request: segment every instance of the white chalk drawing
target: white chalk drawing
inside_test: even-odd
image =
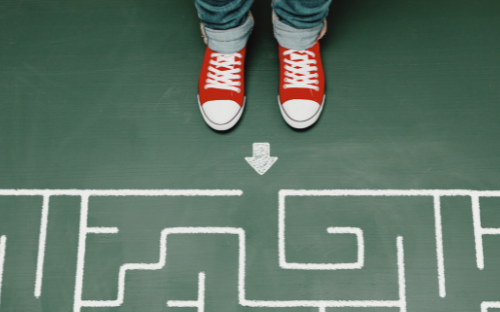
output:
[[[316,307],[321,312],[325,312],[327,307],[396,307],[402,312],[406,312],[406,290],[403,237],[399,236],[396,238],[399,298],[395,300],[282,300],[251,300],[246,298],[245,289],[246,242],[243,228],[225,227],[177,227],[163,229],[160,234],[159,259],[158,263],[127,263],[120,267],[118,281],[118,293],[115,300],[82,300],[83,282],[85,262],[86,240],[87,234],[115,234],[119,232],[118,227],[87,227],[89,198],[95,196],[240,196],[244,193],[240,190],[62,190],[34,190],[0,190],[0,196],[42,196],[43,200],[41,218],[35,284],[35,297],[40,297],[42,292],[43,268],[49,211],[49,196],[81,196],[81,204],[75,292],[73,311],[80,312],[82,307],[112,307],[122,305],[124,297],[126,272],[133,270],[159,270],[165,266],[167,251],[167,236],[174,234],[224,234],[237,235],[239,252],[238,269],[238,301],[240,305],[251,307]],[[485,267],[484,260],[483,235],[500,235],[500,228],[485,228],[481,226],[480,197],[500,197],[500,191],[450,190],[279,190],[278,251],[279,265],[282,269],[309,270],[361,269],[364,264],[364,241],[362,229],[351,227],[330,227],[325,230],[330,234],[350,234],[356,236],[358,250],[356,263],[291,263],[286,261],[285,240],[285,200],[287,196],[427,196],[433,197],[435,225],[437,272],[440,298],[446,296],[441,210],[440,199],[444,196],[469,196],[471,200],[477,267],[481,270]],[[167,307],[196,307],[199,312],[205,312],[205,272],[200,272],[198,276],[198,300],[168,300]],[[6,235],[0,237],[0,296],[1,292],[6,245]],[[485,301],[481,303],[481,312],[487,312],[489,308],[500,308],[500,301]]]
[[[49,201],[50,195],[43,195],[43,199],[40,229],[37,260],[36,277],[34,295],[38,299],[41,295],[43,275],[43,269],[45,256],[46,236],[48,223],[49,207]]]
[[[205,306],[205,274],[204,272],[200,272],[198,276],[198,296],[197,300],[168,300],[167,302],[167,306],[172,307],[195,307],[197,308],[197,312],[204,312]]]
[[[116,227],[87,227],[86,232],[88,234],[115,234],[119,232],[119,229]]]
[[[167,190],[90,190],[64,189],[0,189],[0,196],[42,196],[43,200],[40,227],[36,272],[34,296],[40,298],[42,291],[43,269],[45,255],[46,237],[48,223],[49,209],[49,200],[50,196],[81,196],[82,202],[90,196],[241,196],[242,191],[238,190],[177,190],[173,189]],[[89,228],[87,233],[103,234],[108,233],[118,233],[118,228]],[[82,233],[80,233],[79,239],[82,240]]]
[[[4,265],[6,246],[6,236],[4,235],[0,237],[0,305],[1,303],[1,295],[3,276]]]
[[[482,228],[480,218],[479,197],[500,197],[500,191],[451,190],[281,190],[279,195],[280,207],[280,227],[279,238],[280,266],[286,269],[288,264],[285,257],[284,213],[285,201],[285,196],[428,196],[433,197],[434,209],[436,247],[438,275],[439,295],[444,298],[446,295],[444,258],[443,247],[441,209],[440,198],[443,196],[469,196],[472,200],[473,224],[474,228],[477,265],[480,270],[484,267],[484,261],[482,239],[482,235],[493,235],[500,234],[500,229],[492,228]]]
[[[125,286],[125,275],[127,270],[156,270],[160,269],[164,266],[166,259],[166,237],[169,233],[168,230],[163,230],[161,234],[160,245],[160,259],[159,263],[148,264],[142,263],[133,263],[125,264],[120,267],[119,274],[118,295],[116,300],[105,300],[101,301],[87,300],[82,300],[84,265],[86,246],[86,237],[89,232],[89,228],[87,225],[87,220],[90,196],[242,196],[242,190],[160,190],[152,191],[130,190],[112,191],[113,195],[109,195],[105,192],[97,195],[91,192],[81,195],[81,207],[79,233],[76,280],[75,285],[74,306],[73,308],[74,312],[80,312],[81,307],[110,307],[119,306],[123,303],[123,299]],[[118,233],[118,228],[95,228],[90,228],[92,233]]]
[[[285,248],[285,221],[286,217],[285,200],[285,196],[308,196],[302,191],[298,191],[301,193],[297,193],[293,190],[281,190],[279,193],[279,222],[278,226],[279,262],[279,266],[284,269],[311,270],[331,270],[354,269],[361,269],[364,264],[364,242],[363,233],[360,228],[348,227],[330,227],[326,229],[329,234],[356,234],[358,250],[357,261],[353,263],[295,263],[287,262]]]
[[[480,270],[484,269],[484,259],[483,238],[482,240],[483,235],[500,235],[500,228],[483,228],[481,225],[480,207],[479,200],[480,195],[471,195],[472,202],[473,220],[474,234],[475,238],[476,252],[476,257],[477,265]],[[494,197],[500,197],[499,195]]]
[[[440,196],[436,195],[433,196],[434,214],[436,246],[437,264],[438,276],[439,294],[441,298],[446,297],[445,276],[444,258],[443,243],[442,231],[441,208],[441,203]]]
[[[500,301],[495,302],[491,302],[485,301],[481,303],[481,312],[488,312],[489,307],[490,308],[494,308],[499,309],[500,307]]]
[[[278,159],[278,157],[270,157],[270,143],[253,143],[253,157],[245,157],[245,159],[249,164],[251,166],[255,169],[255,171],[261,175],[264,175]]]
[[[406,300],[404,266],[403,237],[397,237],[397,256],[398,274],[399,296],[399,300],[294,300],[284,301],[262,300],[252,300],[246,299],[245,289],[246,247],[245,231],[241,228],[225,227],[177,227],[173,228],[167,228],[162,231],[160,237],[160,257],[158,263],[128,263],[121,266],[119,271],[118,282],[118,292],[116,300],[81,300],[83,273],[83,265],[77,273],[77,278],[80,281],[76,290],[78,296],[75,295],[74,312],[79,312],[82,307],[111,307],[122,306],[124,299],[126,272],[134,270],[160,270],[165,266],[166,260],[168,241],[167,239],[169,235],[178,234],[228,234],[237,235],[239,243],[238,278],[238,301],[240,305],[251,307],[315,307],[319,308],[334,307],[399,307],[401,312],[406,312]],[[205,305],[199,300],[205,298],[200,293],[205,290],[199,281],[199,296],[198,301],[170,301],[166,304],[170,306],[198,307],[199,309]],[[204,282],[204,278],[199,279]]]
[[[325,264],[328,270],[328,266],[335,266],[345,269],[361,269],[364,264],[364,241],[363,232],[360,228],[350,227],[329,227],[326,231],[330,234],[354,234],[357,239],[357,244],[358,248],[357,253],[357,261],[354,263],[330,264]]]

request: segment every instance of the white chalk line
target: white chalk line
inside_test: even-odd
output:
[[[34,295],[38,299],[41,295],[42,285],[44,264],[46,241],[47,230],[49,210],[49,203],[50,195],[43,195],[43,200],[41,218],[39,239],[37,260],[36,275]]]
[[[500,228],[481,228],[481,234],[484,235],[500,235]]]
[[[484,254],[483,239],[483,235],[500,235],[500,228],[483,228],[481,223],[480,200],[480,196],[471,196],[472,207],[473,223],[475,243],[476,253],[476,260],[477,266],[480,270],[484,270]]]
[[[211,190],[201,189],[161,189],[155,190],[133,189],[125,189],[121,190],[113,189],[104,190],[86,189],[0,189],[0,196],[98,196],[240,196],[244,192],[240,190],[221,190],[215,189]],[[290,190],[284,189],[279,192],[285,196],[291,195],[296,196],[469,196],[492,197],[500,197],[500,191],[483,191],[462,189],[448,190],[443,189],[425,190],[414,189],[406,190],[376,190],[364,189],[354,190],[350,189],[340,190]]]
[[[198,312],[204,312],[205,308],[205,274],[204,272],[200,272],[199,275],[198,296],[198,300],[200,304],[198,308]]]
[[[199,309],[199,301],[197,300],[171,300],[167,301],[167,306],[172,307],[195,307]]]
[[[89,234],[117,234],[119,231],[120,230],[116,227],[87,227],[86,229],[86,233]]]
[[[198,275],[198,296],[197,300],[168,300],[167,302],[167,306],[172,307],[196,307],[198,312],[204,312],[205,306],[205,273],[201,271]]]
[[[436,247],[438,276],[439,294],[442,298],[446,297],[445,274],[444,258],[443,243],[442,226],[441,209],[440,196],[434,196],[434,209],[435,229]]]
[[[483,239],[483,235],[500,235],[500,228],[483,228],[481,222],[480,204],[480,200],[479,196],[471,196],[472,206],[473,223],[475,243],[476,253],[476,260],[477,266],[480,270],[484,270],[484,254]]]
[[[403,237],[398,235],[397,240],[397,252],[398,274],[399,297],[400,305],[400,312],[406,312],[407,305],[406,296],[406,290],[405,269],[404,256]]]
[[[488,312],[488,309],[491,308],[500,308],[500,301],[489,301],[491,302],[486,301],[481,303],[481,312]]]
[[[81,197],[81,206],[79,228],[79,239],[78,243],[77,264],[75,283],[74,300],[74,312],[80,312],[82,304],[83,277],[84,273],[84,265],[86,246],[87,225],[88,209],[88,204],[89,196],[85,195]]]
[[[116,300],[81,300],[81,288],[76,292],[80,297],[75,297],[74,311],[79,312],[81,307],[114,307],[122,305],[124,300],[126,272],[130,270],[160,270],[165,266],[167,254],[167,236],[171,234],[230,234],[237,235],[239,239],[238,290],[238,299],[240,305],[252,307],[359,307],[399,307],[401,312],[406,312],[405,278],[404,273],[404,255],[402,238],[398,236],[397,243],[397,256],[399,293],[400,299],[396,300],[299,300],[283,301],[261,300],[247,300],[245,293],[246,247],[245,232],[242,228],[223,227],[178,227],[163,229],[160,236],[160,251],[158,263],[128,263],[121,266],[119,271],[118,282],[118,292]],[[79,268],[79,281],[82,280],[83,269]],[[185,303],[184,306],[189,306],[194,305],[194,301]],[[178,300],[173,303],[180,303]],[[79,287],[83,286],[79,283]]]
[[[350,227],[329,227],[326,231],[330,234],[352,234],[356,235],[358,248],[357,253],[357,261],[354,263],[346,263],[332,264],[340,269],[361,269],[364,265],[364,253],[365,249],[364,242],[363,232],[360,228]],[[331,264],[328,264],[325,269],[329,269]]]
[[[477,266],[481,271],[484,267],[484,260],[483,245],[481,229],[481,220],[480,215],[479,196],[471,196],[472,209],[473,223],[474,234],[476,253],[476,260]]]
[[[4,235],[3,234],[0,238],[0,305],[1,303],[1,295],[3,276],[4,266],[6,247],[6,236]]]
[[[149,190],[131,189],[116,190],[108,189],[110,190],[74,189],[0,189],[0,196],[81,196],[240,196],[244,193],[240,190],[230,190],[208,189],[182,189],[177,190],[173,189]]]
[[[422,190],[418,189],[401,190],[393,189],[383,190],[385,189],[345,189],[323,190],[307,190],[303,189],[299,190],[283,189],[278,192],[283,196],[469,196],[492,197],[500,197],[500,191],[484,191],[460,189],[451,190],[439,189]]]

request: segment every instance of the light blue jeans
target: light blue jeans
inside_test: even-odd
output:
[[[253,0],[194,0],[197,8],[199,17],[202,23],[202,32],[209,47],[216,52],[225,53],[233,53],[242,49],[246,44],[254,24],[250,11]],[[272,0],[274,29],[274,34],[279,44],[288,49],[302,50],[310,47],[323,35],[326,28],[326,18],[331,0]]]

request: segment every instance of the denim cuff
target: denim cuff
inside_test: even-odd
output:
[[[287,49],[300,50],[304,50],[309,48],[313,46],[315,42],[323,36],[326,31],[326,19],[320,24],[316,26],[311,28],[301,29],[295,28],[284,23],[274,14],[273,20],[274,28],[274,34],[276,39],[281,46]]]
[[[251,32],[254,25],[254,21],[252,16],[250,13],[249,15],[243,24],[239,26],[225,30],[217,30],[206,27],[202,23],[201,27],[203,36],[205,38],[205,42],[213,51],[221,53],[235,53],[239,51],[244,48],[247,42]]]

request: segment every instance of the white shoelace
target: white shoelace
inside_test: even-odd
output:
[[[318,73],[310,73],[318,70],[317,66],[312,66],[318,63],[313,59],[309,59],[309,55],[313,58],[316,56],[313,52],[305,50],[288,50],[282,53],[285,56],[290,55],[290,59],[285,59],[285,71],[284,87],[285,89],[290,88],[304,88],[311,89],[318,91],[319,80],[313,78],[318,78]]]
[[[242,90],[238,87],[241,85],[241,81],[233,81],[240,79],[241,76],[237,74],[242,70],[239,68],[235,68],[236,65],[242,65],[241,61],[237,61],[236,58],[242,59],[242,55],[239,53],[226,54],[218,53],[212,53],[211,58],[216,58],[216,60],[210,59],[210,65],[208,69],[208,79],[206,80],[205,89],[211,88],[229,90],[234,91],[239,93]]]

